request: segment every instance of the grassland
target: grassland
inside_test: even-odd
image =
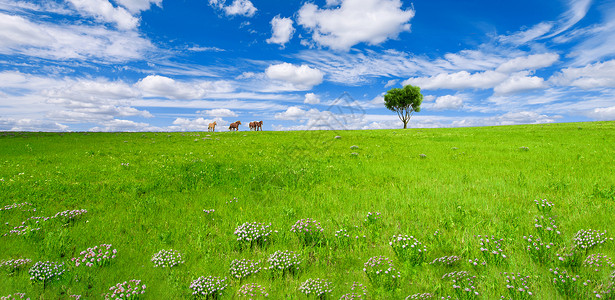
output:
[[[366,286],[368,299],[401,299],[415,293],[430,293],[439,296],[456,295],[451,283],[440,278],[445,274],[463,269],[473,275],[480,300],[509,296],[502,271],[526,274],[535,299],[594,297],[592,289],[615,269],[606,265],[601,268],[602,278],[584,265],[562,266],[555,255],[542,261],[532,260],[523,236],[536,235],[534,217],[555,214],[561,235],[552,254],[566,252],[559,248],[572,246],[572,237],[580,230],[606,230],[608,237],[615,237],[615,122],[580,123],[470,128],[351,131],[276,132],[166,133],[0,133],[0,207],[25,202],[33,204],[0,212],[0,259],[30,258],[33,262],[20,271],[0,273],[0,296],[21,292],[32,298],[55,299],[81,294],[83,300],[101,298],[116,283],[138,278],[148,287],[142,299],[178,299],[191,297],[190,282],[201,276],[230,277],[222,299],[232,299],[241,284],[255,282],[265,287],[271,299],[305,298],[297,288],[309,278],[323,278],[333,283],[333,292],[328,295],[332,300],[350,292],[350,284],[357,282]],[[261,260],[263,265],[275,250],[293,250],[303,258],[299,273],[273,277],[265,270],[240,281],[231,279],[228,266],[237,258]],[[365,261],[378,254],[390,258],[402,277],[395,288],[373,286],[363,270]],[[58,212],[85,208],[88,212],[70,222],[41,225],[42,229],[25,235],[1,236],[31,216],[52,216]],[[415,265],[399,258],[388,243],[395,234],[413,235],[428,248],[425,262]],[[101,244],[111,244],[119,252],[109,265],[101,267],[73,267],[69,261],[83,250]],[[234,229],[246,222],[270,223],[274,232],[268,244],[240,248]],[[482,257],[476,235],[501,237],[505,261],[475,268],[467,260]],[[44,284],[31,282],[28,270],[36,261],[66,262],[69,270],[60,279]],[[593,283],[575,293],[557,292],[549,268],[563,267]],[[321,241],[305,245],[289,230],[297,220],[307,218],[318,220],[324,229]],[[151,257],[162,249],[176,249],[183,254],[184,263],[172,268],[154,268]],[[582,254],[602,253],[615,259],[615,242],[610,240]],[[455,266],[439,266],[428,264],[435,258],[454,255],[461,259]],[[555,204],[551,213],[539,212],[533,202],[544,198]],[[368,212],[380,212],[380,220],[365,222]],[[346,242],[334,233],[345,228],[351,237]]]

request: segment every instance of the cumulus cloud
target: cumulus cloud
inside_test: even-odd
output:
[[[312,3],[305,3],[298,13],[298,23],[311,32],[313,41],[322,46],[337,50],[348,50],[353,46],[360,43],[367,43],[371,45],[378,45],[389,39],[395,39],[402,32],[411,30],[409,22],[414,16],[416,12],[412,9],[403,10],[401,0],[341,0],[328,2],[329,6],[341,3],[339,7],[322,9]]]
[[[101,126],[97,126],[88,130],[94,132],[116,132],[118,131],[125,132],[154,131],[163,131],[163,129],[158,127],[152,126],[147,123],[137,122],[129,120],[115,119],[107,121],[101,122]]]
[[[68,130],[69,126],[60,123],[43,120],[33,119],[22,119],[4,118],[0,118],[0,131],[56,131],[64,131]]]
[[[433,108],[437,110],[455,110],[460,109],[463,105],[463,98],[457,95],[444,95],[446,96],[441,96],[437,98],[436,99]]]
[[[587,113],[587,116],[597,120],[604,120],[602,121],[609,120],[615,120],[615,106],[610,106],[612,107],[606,107],[596,108]]]
[[[494,90],[495,94],[510,94],[525,91],[545,88],[546,86],[544,79],[540,77],[532,76],[526,76],[527,72],[521,72],[512,75],[504,81],[496,86],[495,86]]]
[[[304,103],[306,104],[310,104],[314,105],[315,104],[319,104],[320,102],[320,97],[317,95],[313,93],[307,93],[305,96]]]
[[[204,97],[210,93],[223,93],[232,91],[233,87],[226,81],[219,81],[185,82],[177,81],[168,77],[157,75],[149,75],[135,84],[135,87],[139,88],[146,97],[158,97],[174,99],[199,99]]]
[[[131,30],[136,28],[139,23],[139,19],[133,16],[125,9],[121,7],[115,7],[107,0],[68,0],[76,9],[86,15],[92,16],[99,21],[107,23],[114,23],[119,29],[126,30]]]
[[[293,21],[289,18],[281,18],[279,15],[274,17],[271,21],[272,31],[272,37],[266,40],[267,43],[283,45],[290,41],[295,31],[293,25]]]
[[[286,83],[288,85],[288,90],[309,90],[314,86],[323,82],[323,74],[320,70],[312,68],[306,65],[296,66],[289,63],[282,63],[280,64],[272,65],[267,68],[265,72],[266,76],[270,79],[280,81]]]
[[[615,87],[615,60],[608,60],[610,61],[600,62],[576,68],[572,67],[563,69],[559,72],[555,73],[549,80],[555,84],[565,86],[567,85],[579,87],[585,89],[590,89],[607,87],[611,88]]]
[[[279,113],[275,114],[275,119],[282,120],[293,120],[295,121],[301,118],[305,117],[308,112],[308,111],[304,110],[299,107],[295,106],[291,106],[293,107],[289,107],[286,111]]]
[[[123,6],[129,11],[134,14],[143,11],[148,10],[151,6],[153,4],[159,7],[162,7],[162,1],[164,0],[116,0],[119,4]]]
[[[226,0],[209,0],[209,4],[213,7],[224,11],[227,16],[233,16],[238,15],[248,17],[252,17],[256,13],[257,9],[250,0],[234,0],[230,5],[226,5]]]
[[[237,117],[237,114],[229,109],[223,108],[218,108],[220,109],[215,109],[203,111],[196,112],[198,113],[202,113],[210,116],[217,117]]]
[[[534,70],[550,66],[559,60],[559,55],[555,53],[546,53],[542,54],[538,54],[515,58],[508,61],[500,65],[496,70],[497,72],[508,73],[524,70]]]
[[[454,121],[450,124],[454,127],[483,126],[515,125],[526,124],[532,124],[553,123],[561,116],[550,116],[528,111],[520,111],[518,112],[510,112],[500,115],[485,117],[464,118],[460,120]]]
[[[499,72],[491,71],[479,72],[472,74],[466,71],[461,71],[459,72],[450,74],[444,73],[428,77],[419,77],[411,78],[403,82],[403,85],[411,84],[421,87],[421,89],[429,90],[442,89],[456,89],[460,90],[465,89],[485,89],[492,88],[505,80],[508,76]]]

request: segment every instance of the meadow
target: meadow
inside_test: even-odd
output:
[[[122,295],[124,299],[249,299],[501,299],[568,299],[591,298],[615,299],[615,240],[615,121],[491,127],[359,131],[91,133],[0,132],[0,295],[36,299],[96,299]],[[127,298],[128,284],[134,293]]]

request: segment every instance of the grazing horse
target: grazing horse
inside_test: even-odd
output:
[[[237,121],[235,122],[230,124],[229,129],[231,131],[233,131],[233,128],[236,132],[238,129],[239,125],[241,125],[241,121]]]
[[[258,122],[254,122],[255,128],[258,132],[258,130],[262,131],[263,120],[262,122],[262,120]]]
[[[209,123],[208,129],[208,133],[209,131],[214,132],[215,132],[215,127],[217,124],[217,123],[215,120],[213,123]]]
[[[250,130],[256,129],[257,128],[256,125],[257,122],[250,122],[249,125]]]

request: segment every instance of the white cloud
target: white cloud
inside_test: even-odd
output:
[[[216,47],[208,47],[195,46],[187,48],[188,51],[197,52],[223,52],[226,50]]]
[[[0,131],[64,131],[68,130],[69,126],[60,123],[34,119],[20,119],[4,118],[0,118]]]
[[[483,126],[517,125],[524,124],[532,124],[553,123],[561,116],[550,116],[528,111],[521,111],[519,112],[510,112],[500,115],[488,117],[474,117],[464,118],[454,121],[450,124],[454,127]]]
[[[479,72],[472,74],[466,71],[461,71],[459,72],[450,74],[444,73],[429,77],[419,77],[411,78],[403,82],[403,85],[411,84],[420,87],[425,90],[446,89],[456,89],[460,90],[465,89],[489,89],[504,81],[508,76],[504,74],[492,71]]]
[[[40,58],[59,59],[63,60],[70,59],[100,59],[108,62],[121,61],[142,58],[144,53],[154,48],[149,41],[144,39],[137,33],[133,31],[115,31],[100,27],[80,25],[61,25],[33,22],[21,16],[0,13],[0,53],[9,55],[20,54]]]
[[[250,0],[234,0],[230,5],[226,5],[226,0],[209,0],[209,3],[211,6],[224,11],[227,16],[232,16],[239,15],[247,17],[252,17],[256,13],[257,9]]]
[[[293,25],[293,21],[289,18],[281,18],[279,15],[274,17],[271,21],[272,31],[272,37],[266,40],[267,43],[283,45],[290,41],[295,31]]]
[[[275,119],[282,120],[295,120],[295,121],[301,118],[305,117],[308,112],[308,111],[304,110],[299,107],[295,106],[291,106],[293,107],[289,107],[286,111],[279,113],[275,114]]]
[[[610,106],[612,107],[608,107],[596,108],[592,110],[587,114],[588,116],[597,120],[615,120],[615,106]]]
[[[508,61],[500,65],[496,70],[497,72],[508,73],[524,70],[534,70],[551,66],[552,65],[559,60],[559,55],[555,53],[545,53],[543,54],[538,54],[515,58]]]
[[[512,75],[503,82],[498,85],[493,89],[496,94],[510,94],[518,92],[539,89],[545,88],[546,86],[543,78],[534,76],[525,76],[529,73],[525,72],[520,72]]]
[[[399,80],[395,79],[390,79],[392,80],[388,80],[384,87],[387,88],[392,86],[398,83]]]
[[[203,111],[196,112],[198,113],[202,113],[210,116],[217,117],[237,117],[238,115],[234,112],[229,109],[223,108],[217,108],[219,109],[215,109]]]
[[[437,110],[455,110],[460,109],[463,105],[463,98],[457,95],[444,95],[446,96],[441,96],[436,99],[433,108]]]
[[[141,11],[143,11],[147,10],[151,7],[151,3],[159,7],[162,7],[162,1],[164,0],[116,0],[117,2],[123,6],[129,11],[134,14],[134,13],[138,13]]]
[[[320,70],[312,68],[306,65],[296,66],[289,63],[280,63],[282,64],[270,65],[265,72],[266,76],[270,79],[280,81],[288,84],[288,90],[309,90],[314,86],[323,82],[323,74]]]
[[[151,125],[147,123],[137,122],[129,120],[113,119],[114,120],[105,121],[100,124],[103,126],[97,126],[88,130],[94,132],[115,132],[119,131],[124,132],[129,132],[152,131],[163,131],[163,129]]]
[[[321,9],[313,3],[305,3],[298,13],[298,23],[312,32],[312,39],[320,45],[339,50],[347,50],[359,43],[367,43],[371,45],[380,44],[389,39],[395,39],[402,32],[411,30],[409,22],[414,16],[416,12],[412,9],[403,10],[401,0],[342,0],[340,8]],[[332,4],[337,2],[328,2]]]
[[[198,118],[194,119],[180,118],[176,118],[173,122],[169,129],[173,131],[207,131],[209,123],[216,121],[217,125],[216,127],[216,131],[224,130],[225,125],[229,124],[220,118],[210,119]]]
[[[149,75],[138,82],[134,85],[143,92],[144,96],[151,97],[160,97],[174,99],[199,99],[204,97],[209,94],[226,93],[233,91],[234,89],[228,82],[224,81],[181,82],[168,77],[157,75]]]
[[[555,84],[565,86],[567,85],[579,87],[585,89],[590,89],[607,87],[611,88],[615,88],[615,60],[610,60],[605,62],[599,62],[594,64],[590,64],[584,67],[574,68],[574,67],[562,69],[561,71],[554,74],[549,80]]]
[[[312,105],[321,103],[320,102],[320,97],[317,95],[313,93],[306,93],[305,96],[304,103],[307,104],[312,104]]]
[[[139,19],[133,16],[125,9],[121,7],[115,7],[107,0],[67,0],[79,11],[96,19],[102,22],[109,23],[115,23],[118,28],[124,30],[133,30],[139,25]]]
[[[517,45],[521,45],[531,41],[533,41],[541,37],[550,32],[554,25],[549,22],[542,22],[528,29],[523,30],[518,32],[511,35],[500,36],[498,39],[500,42],[509,43]]]

